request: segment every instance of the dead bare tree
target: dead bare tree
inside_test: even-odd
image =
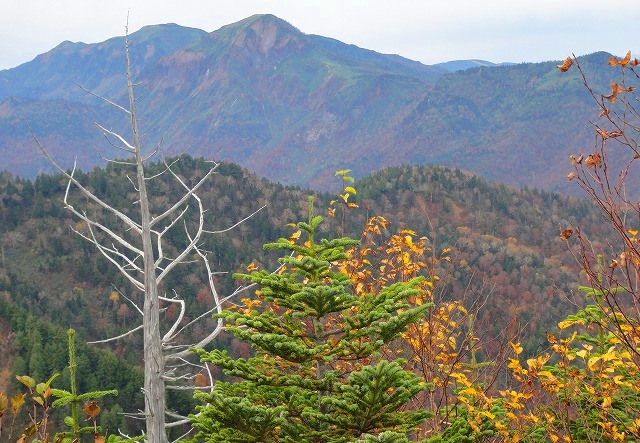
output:
[[[126,73],[129,104],[128,109],[102,97],[97,96],[129,116],[132,133],[132,143],[117,133],[98,125],[112,144],[125,152],[131,159],[117,162],[135,168],[135,179],[129,179],[135,189],[140,218],[135,220],[124,212],[110,205],[81,183],[76,176],[76,167],[67,173],[36,140],[38,146],[49,160],[68,180],[64,200],[64,207],[84,223],[86,230],[75,232],[89,242],[113,265],[119,270],[134,287],[143,294],[142,306],[127,297],[141,315],[142,323],[123,334],[93,343],[103,343],[126,337],[142,329],[144,338],[144,384],[145,410],[142,414],[146,422],[146,439],[153,443],[167,443],[167,429],[190,422],[187,418],[166,410],[166,389],[194,389],[188,379],[193,378],[193,372],[184,369],[189,367],[206,372],[206,367],[189,362],[190,347],[205,347],[224,329],[221,318],[210,333],[196,343],[178,344],[177,338],[196,323],[210,317],[212,312],[221,312],[223,303],[245,288],[239,288],[225,298],[219,295],[214,284],[213,273],[206,252],[201,246],[204,235],[228,231],[246,219],[217,232],[204,229],[205,210],[197,192],[216,170],[217,163],[193,186],[189,186],[172,168],[173,164],[166,163],[163,173],[150,177],[145,176],[145,163],[157,150],[144,157],[138,125],[127,28],[125,39]],[[214,300],[213,307],[190,321],[185,321],[185,302],[177,294],[173,297],[160,296],[158,287],[165,277],[177,266],[195,258],[203,263],[209,287]],[[163,174],[170,174],[184,190],[180,199],[155,215],[150,208],[146,182],[156,179]],[[172,258],[167,255],[166,233],[179,223],[183,223],[188,241]],[[75,186],[82,196],[103,211],[109,217],[97,217],[75,207],[70,192]],[[162,302],[177,305],[180,311],[173,323],[165,327],[166,332],[161,334],[160,315]],[[196,205],[195,217],[187,224],[189,204]]]

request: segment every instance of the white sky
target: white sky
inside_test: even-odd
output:
[[[271,13],[289,22],[305,33],[322,35],[384,53],[393,53],[428,64],[457,59],[481,59],[497,62],[512,62],[558,60],[572,53],[580,55],[602,50],[621,55],[628,50],[640,50],[637,31],[640,20],[640,0],[285,0],[4,0],[0,0],[0,69],[10,68],[30,60],[66,40],[93,43],[123,34],[127,11],[130,10],[130,30],[134,31],[145,25],[172,22],[209,31],[258,13]]]

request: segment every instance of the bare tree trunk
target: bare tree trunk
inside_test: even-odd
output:
[[[125,42],[126,68],[129,110],[86,89],[81,88],[129,115],[133,138],[132,144],[118,134],[96,123],[107,139],[113,138],[119,146],[111,144],[133,156],[135,161],[110,161],[136,168],[136,180],[132,180],[141,210],[138,222],[97,196],[74,177],[76,164],[70,173],[57,163],[34,136],[35,142],[49,161],[68,179],[64,200],[64,207],[86,224],[86,231],[72,230],[95,247],[137,289],[144,293],[144,301],[142,306],[131,300],[127,299],[142,316],[142,324],[134,327],[124,334],[90,343],[107,343],[126,337],[142,329],[144,336],[144,381],[146,440],[151,443],[168,443],[167,429],[189,424],[190,418],[166,410],[166,389],[196,389],[193,370],[209,372],[207,367],[189,361],[190,347],[205,347],[225,328],[220,318],[213,331],[196,343],[184,344],[177,338],[186,330],[205,320],[214,312],[221,312],[223,303],[249,287],[240,287],[226,297],[220,297],[215,287],[212,269],[208,261],[207,252],[199,248],[203,235],[223,233],[237,226],[262,208],[231,226],[217,231],[204,229],[204,206],[196,193],[215,171],[217,164],[213,161],[214,166],[193,186],[187,185],[172,169],[172,165],[165,162],[166,170],[152,177],[145,177],[144,164],[157,150],[143,158],[136,112],[127,27]],[[186,263],[185,258],[194,252],[205,267],[207,280],[215,305],[189,321],[185,319],[186,303],[176,294],[171,299],[158,294],[158,285],[173,268]],[[165,173],[170,174],[184,190],[182,197],[152,218],[145,181],[156,179]],[[179,222],[183,222],[188,244],[178,245],[178,254],[171,258],[164,255],[165,234]],[[72,185],[77,187],[81,195],[111,216],[112,220],[95,218],[74,207],[71,192]],[[181,312],[162,337],[160,325],[160,301],[178,306]],[[185,219],[190,202],[194,203],[195,214],[191,231]],[[122,232],[123,224],[125,232],[131,233],[135,240],[127,239]],[[4,250],[0,250],[0,257],[4,262]]]
[[[162,338],[160,333],[159,316],[159,303],[155,261],[153,251],[151,232],[151,219],[145,181],[143,160],[138,129],[128,44],[128,39],[126,45],[126,57],[127,83],[130,106],[131,128],[132,128],[140,203],[144,272],[143,332],[144,340],[144,371],[145,375],[144,384],[146,429],[148,441],[152,443],[167,443],[167,438],[165,428],[165,409],[166,404],[164,380],[164,358],[162,350]]]

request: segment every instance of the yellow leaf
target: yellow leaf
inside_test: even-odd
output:
[[[602,408],[607,408],[611,406],[612,402],[612,398],[610,397],[604,397],[602,405]]]
[[[565,329],[573,325],[578,324],[583,324],[585,323],[581,320],[565,320],[558,323],[558,327],[561,329]]]
[[[352,187],[350,186],[348,186],[344,188],[344,191],[355,195],[357,194],[356,190]]]
[[[638,230],[632,229],[628,229],[627,231],[630,235],[635,236],[638,234]]]
[[[14,415],[18,415],[17,414],[21,407],[24,403],[24,398],[26,394],[18,394],[11,398],[12,411]]]
[[[583,349],[577,352],[576,351],[576,355],[584,359],[588,353],[587,351]]]
[[[477,390],[476,389],[472,387],[469,387],[459,392],[459,395],[468,395],[473,396],[477,394]]]
[[[507,367],[510,369],[516,369],[521,367],[520,364],[519,360],[509,358],[509,363]]]
[[[26,386],[30,391],[35,385],[35,380],[27,375],[22,375],[24,376],[16,376],[16,379]]]
[[[295,241],[299,239],[301,235],[301,230],[298,230],[289,237],[289,240],[291,244],[295,243]]]
[[[515,354],[518,355],[521,353],[522,353],[523,349],[519,342],[515,344],[511,342],[510,343],[510,344]]]
[[[485,416],[492,420],[495,419],[495,415],[488,411],[482,411],[480,414]]]

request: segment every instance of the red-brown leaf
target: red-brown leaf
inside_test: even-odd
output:
[[[563,62],[562,64],[558,65],[557,64],[558,69],[562,72],[566,72],[570,69],[573,64],[573,61],[571,57],[567,57]]]
[[[89,417],[94,418],[100,413],[100,408],[96,402],[94,401],[90,401],[92,402],[88,402],[83,405],[83,410]]]
[[[595,153],[590,155],[586,158],[585,163],[586,164],[588,168],[595,167],[601,167],[602,165],[602,160],[601,156],[597,153]]]
[[[573,234],[573,230],[571,229],[566,229],[562,231],[561,230],[560,238],[564,240],[568,240],[572,235]]]
[[[620,65],[624,66],[628,64],[630,61],[631,55],[631,51],[628,51],[624,58],[619,61]]]

